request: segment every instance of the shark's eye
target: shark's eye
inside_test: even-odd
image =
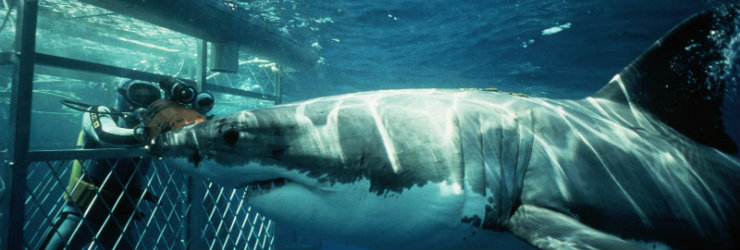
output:
[[[223,137],[226,143],[230,144],[234,144],[238,141],[239,137],[239,132],[232,129],[228,130],[223,134]]]

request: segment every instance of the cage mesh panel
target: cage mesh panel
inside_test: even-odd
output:
[[[206,191],[204,197],[203,208],[207,215],[207,223],[203,231],[202,238],[209,239],[209,249],[265,249],[272,248],[272,243],[274,239],[274,227],[271,221],[255,212],[251,211],[250,207],[246,205],[244,201],[247,189],[233,189],[225,188],[209,183],[204,183]],[[238,230],[240,228],[245,230]]]
[[[145,224],[136,224],[142,235],[147,235],[150,237],[141,237],[139,241],[135,245],[137,249],[145,249],[152,245],[164,245],[169,249],[184,249],[186,245],[183,237],[186,232],[186,216],[188,207],[187,202],[187,180],[185,176],[165,166],[163,168],[153,167],[153,173],[149,179],[147,186],[146,192],[154,192],[158,194],[157,205],[147,202],[141,203],[150,211],[152,211]],[[177,240],[168,240],[168,235],[172,235]],[[175,221],[178,223],[167,223],[171,221]],[[160,190],[158,191],[149,191],[151,190]]]
[[[156,203],[135,198],[125,192],[115,195],[115,202],[108,209],[115,209],[126,201],[131,201],[139,211],[146,215],[140,220],[133,219],[117,220],[108,213],[101,221],[104,225],[93,231],[94,236],[86,249],[100,249],[104,248],[101,242],[106,225],[112,228],[127,231],[131,237],[126,237],[121,233],[116,235],[113,241],[115,247],[127,242],[137,249],[185,249],[188,245],[188,213],[191,207],[187,204],[188,198],[188,177],[162,163],[150,167],[149,173],[145,177],[144,193],[156,193]],[[244,202],[245,189],[240,190],[223,188],[208,182],[202,182],[195,185],[203,185],[205,190],[203,204],[194,204],[202,207],[206,214],[193,216],[208,217],[200,232],[202,237],[193,240],[203,241],[209,249],[271,249],[274,236],[274,229],[270,220],[252,211]],[[27,181],[26,216],[24,227],[24,247],[30,249],[39,249],[47,233],[54,233],[53,225],[69,201],[64,196],[69,180],[70,169],[73,161],[49,161],[47,162],[33,162],[29,165]],[[94,228],[84,220],[74,229],[78,232]],[[109,174],[101,185],[121,179],[114,174]],[[94,195],[93,203],[101,201],[101,192],[97,191]],[[114,169],[118,166],[118,160],[109,160]],[[83,209],[84,216],[90,216],[91,210]],[[75,188],[82,188],[81,184],[77,181]],[[83,164],[94,164],[91,159]],[[127,181],[123,180],[125,184],[132,185]]]

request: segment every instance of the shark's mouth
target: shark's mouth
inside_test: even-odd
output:
[[[275,189],[283,186],[287,183],[292,182],[285,178],[273,178],[275,179],[262,180],[249,182],[244,185],[247,189],[250,194],[263,194]]]

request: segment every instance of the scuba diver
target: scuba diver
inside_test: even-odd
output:
[[[134,249],[137,242],[133,230],[132,220],[142,220],[146,215],[137,209],[138,204],[145,201],[157,203],[158,198],[147,189],[145,176],[151,164],[151,159],[148,155],[134,158],[104,159],[95,160],[83,168],[81,160],[75,160],[71,171],[69,185],[65,194],[66,202],[60,214],[43,240],[40,249],[80,249],[94,240],[104,249]],[[141,147],[150,139],[147,126],[143,124],[143,116],[147,115],[147,107],[159,100],[170,100],[185,104],[191,104],[194,110],[204,113],[209,111],[213,105],[213,96],[206,92],[197,93],[194,88],[175,78],[170,77],[160,81],[160,89],[153,84],[128,80],[122,81],[117,89],[116,110],[103,106],[94,106],[68,101],[77,105],[86,106],[79,138],[78,145],[86,149],[113,147]],[[165,99],[161,98],[161,87],[165,93]]]

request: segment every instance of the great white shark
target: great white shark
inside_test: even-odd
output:
[[[282,224],[326,238],[360,246],[384,249],[472,249],[517,248],[570,249],[702,248],[740,248],[740,163],[737,157],[737,145],[725,132],[724,102],[729,71],[738,60],[738,5],[708,10],[691,17],[667,33],[594,95],[576,100],[537,98],[491,91],[422,89],[373,91],[322,98],[231,114],[162,134],[149,145],[151,153],[160,156],[166,164],[226,186],[248,188],[246,201],[252,208]]]

